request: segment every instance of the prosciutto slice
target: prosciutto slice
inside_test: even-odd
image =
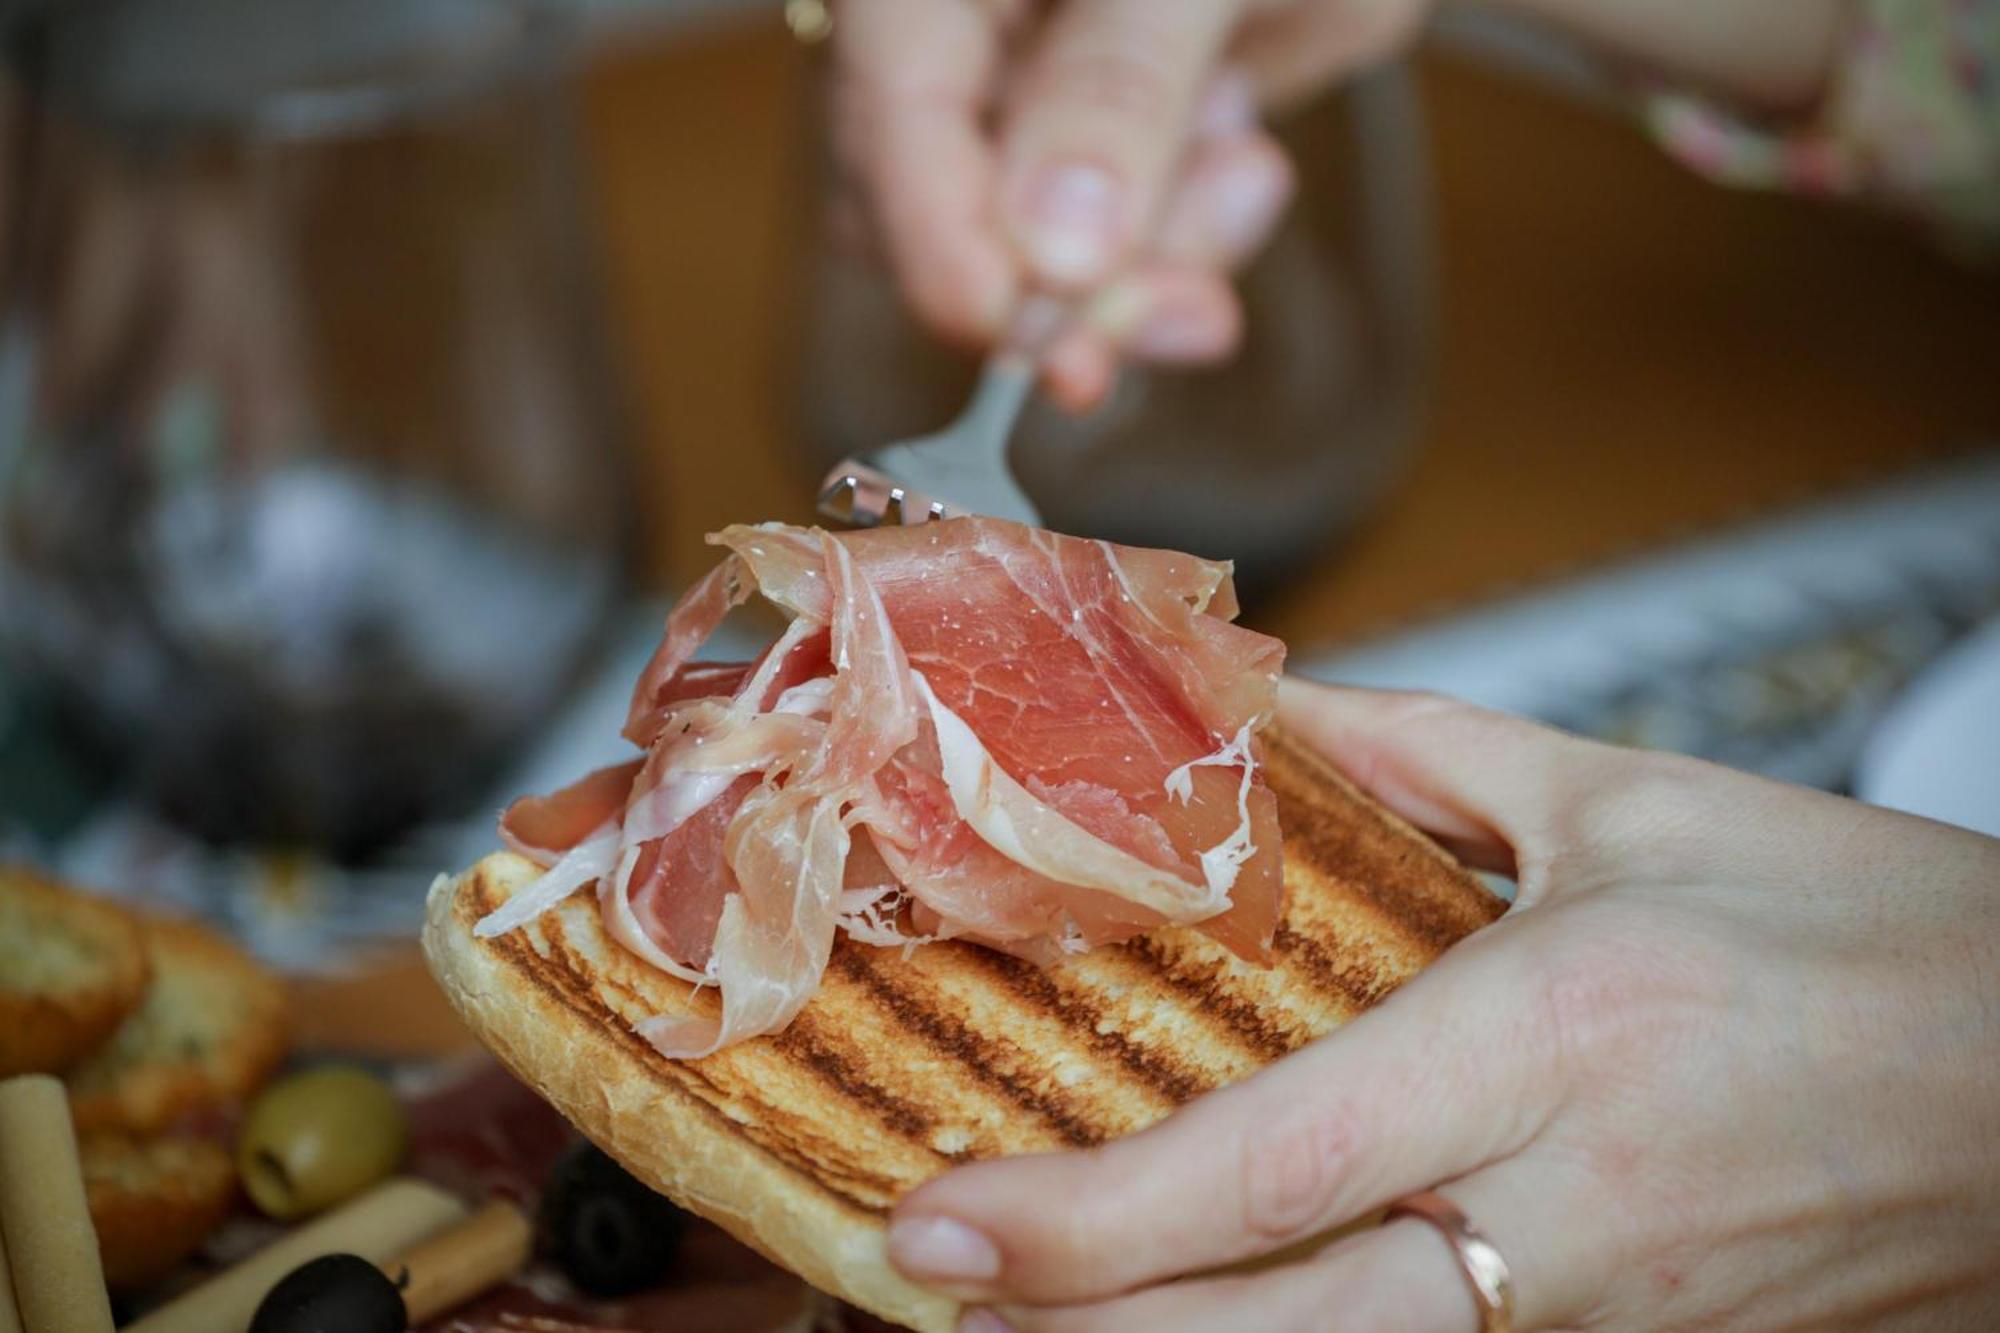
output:
[[[662,642],[636,686],[625,733],[645,754],[550,795],[516,801],[501,821],[504,839],[548,868],[543,878],[477,927],[482,935],[511,929],[593,883],[611,934],[644,959],[720,993],[720,1014],[662,1015],[639,1030],[668,1056],[695,1057],[785,1026],[814,993],[841,930],[874,945],[960,937],[1044,962],[1167,924],[1196,925],[1248,960],[1266,958],[1283,903],[1276,805],[1259,772],[1256,734],[1273,713],[1283,645],[1231,623],[1236,607],[1228,566],[1176,553],[1120,547],[977,517],[841,535],[783,525],[735,526],[709,538],[728,554],[672,611]],[[758,593],[791,618],[783,635],[754,664],[693,663],[692,656],[730,610]]]

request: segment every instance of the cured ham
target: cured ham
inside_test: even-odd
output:
[[[477,928],[497,935],[594,883],[609,931],[638,956],[720,994],[720,1012],[649,1019],[639,1030],[669,1056],[695,1057],[787,1024],[814,992],[840,931],[874,945],[959,937],[1043,962],[1170,924],[1196,926],[1252,961],[1266,956],[1282,906],[1283,879],[1275,803],[1258,770],[1256,733],[1272,716],[1283,645],[1230,622],[1237,609],[1227,566],[1176,553],[1118,547],[980,517],[838,535],[785,525],[735,526],[709,538],[728,553],[678,604],[635,690],[624,733],[644,754],[553,794],[516,801],[501,819],[508,844],[546,867],[543,877]],[[753,664],[694,663],[692,657],[729,611],[758,594],[791,617],[786,632]]]

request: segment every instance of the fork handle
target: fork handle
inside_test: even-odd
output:
[[[1013,315],[1005,341],[988,357],[972,397],[956,426],[975,433],[983,445],[1004,457],[1014,425],[1034,387],[1043,355],[1068,326],[1071,311],[1068,302],[1042,294],[1030,294],[1023,300]]]
[[[1037,376],[1037,362],[1019,350],[1008,348],[996,352],[986,361],[970,401],[953,429],[973,435],[982,447],[1004,455],[1013,427],[1034,387]]]
[[[1042,357],[1069,324],[1069,304],[1051,296],[1031,294],[1017,307],[1005,341],[988,356],[971,399],[953,429],[972,433],[985,448],[1003,457],[1014,426],[1035,384]]]

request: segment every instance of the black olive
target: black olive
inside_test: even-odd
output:
[[[251,1322],[249,1333],[406,1333],[409,1317],[401,1294],[394,1282],[372,1263],[354,1254],[331,1254],[306,1262],[277,1283],[263,1299]]]
[[[597,1296],[622,1296],[656,1285],[666,1276],[676,1254],[687,1216],[666,1199],[630,1176],[614,1160],[586,1140],[573,1147],[555,1167],[540,1207],[540,1228],[545,1251],[580,1291]]]

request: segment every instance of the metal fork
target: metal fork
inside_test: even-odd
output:
[[[1053,339],[1063,320],[1063,310],[1052,298],[1034,297],[1025,302],[1007,342],[988,357],[967,407],[944,431],[888,446],[841,462],[828,473],[818,496],[820,514],[857,527],[871,527],[886,523],[916,524],[953,516],[977,513],[1040,527],[1039,511],[1015,481],[1006,457],[1013,427],[1034,386],[1040,354]]]

